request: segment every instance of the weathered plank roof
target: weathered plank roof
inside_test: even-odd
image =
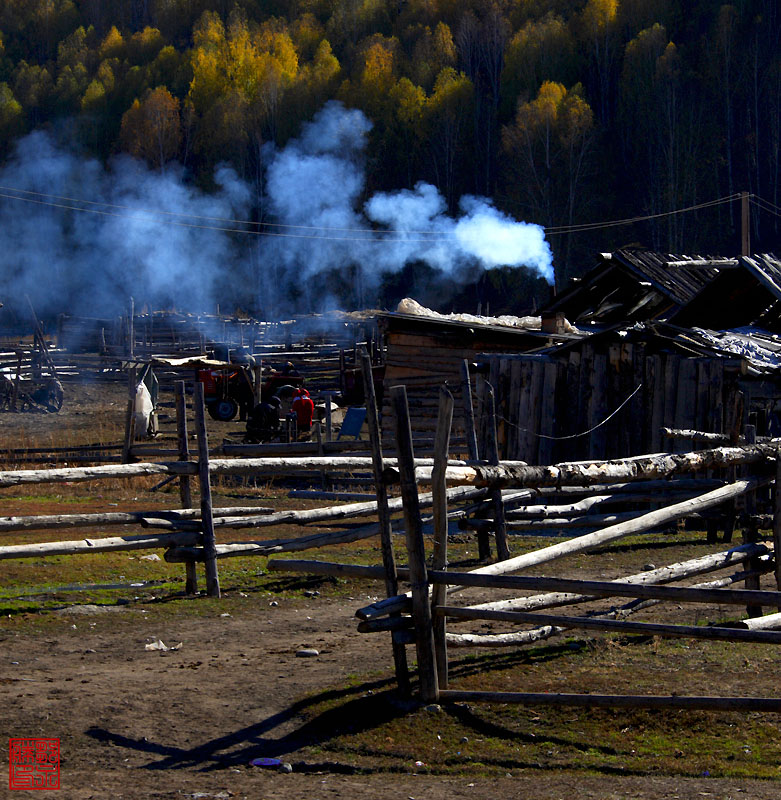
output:
[[[579,334],[554,334],[533,329],[500,325],[482,324],[393,312],[382,312],[377,315],[378,325],[386,335],[396,333],[415,333],[433,336],[444,346],[448,341],[458,346],[476,349],[495,349],[499,347],[506,347],[510,350],[528,351],[544,347],[550,341],[565,341],[575,338],[579,338]]]
[[[572,284],[544,309],[543,313],[563,312],[573,324],[587,324],[608,325],[626,321],[643,321],[660,318],[677,311],[693,299],[717,275],[720,268],[737,265],[735,260],[711,256],[666,254],[634,249],[624,249],[602,254],[599,264],[583,277]]]
[[[652,285],[676,303],[682,305],[694,298],[718,273],[718,269],[736,264],[735,260],[711,256],[694,256],[667,254],[635,250],[620,250],[613,254],[613,258],[640,277],[652,283]]]
[[[776,332],[781,331],[781,261],[773,254],[741,256],[732,268],[722,268],[709,284],[690,302],[669,317],[670,321],[682,326],[697,326],[719,330],[748,326],[755,326]]]

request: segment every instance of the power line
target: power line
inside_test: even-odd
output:
[[[382,242],[416,244],[452,243],[454,239],[437,230],[414,230],[402,231],[357,227],[334,227],[295,225],[291,224],[237,219],[152,209],[137,208],[130,206],[36,192],[0,185],[0,197],[60,209],[158,224],[162,222],[181,227],[237,234],[316,240],[378,243]],[[542,228],[546,236],[585,232],[633,224],[718,206],[740,198],[740,192],[732,195],[674,210],[613,220],[564,226],[553,226]],[[749,199],[762,210],[781,215],[781,208],[753,194]],[[332,235],[353,233],[359,236]],[[190,222],[186,220],[199,220],[203,222]],[[417,235],[424,238],[409,238]]]
[[[777,216],[781,216],[781,207],[778,206],[753,194],[749,196],[749,201],[759,209]]]
[[[553,436],[539,433],[530,429],[521,427],[516,424],[511,422],[500,414],[497,416],[510,426],[516,429],[520,432],[529,433],[538,438],[559,441],[569,440],[582,437],[588,435],[599,428],[604,425],[624,408],[629,401],[638,393],[643,386],[642,381],[610,414],[601,421],[589,429],[576,434],[560,436]]]
[[[289,230],[338,232],[336,233],[364,233],[376,237],[391,234],[396,236],[411,234],[425,236],[438,236],[441,241],[449,240],[438,230],[419,230],[391,231],[362,227],[338,227],[310,226],[229,218],[168,211],[160,209],[147,209],[101,201],[93,201],[25,190],[0,185],[0,197],[70,210],[114,216],[127,217],[119,212],[94,208],[82,208],[79,204],[104,207],[108,209],[118,209],[122,211],[139,212],[145,215],[156,215],[217,222],[227,225],[239,225],[258,228],[263,227],[279,228]],[[239,228],[227,228],[222,226],[200,225],[182,222],[177,224],[216,230],[245,233],[265,233],[261,231],[244,230]],[[142,220],[147,218],[133,215],[128,218]],[[399,241],[410,241],[406,238]],[[13,191],[18,194],[8,194]]]
[[[740,197],[740,193],[733,194],[716,200],[706,202],[675,210],[640,216],[615,220],[566,226],[553,226],[544,228],[546,235],[555,235],[601,229],[609,227],[632,224],[703,209],[734,201]]]
[[[440,231],[413,231],[407,232],[378,230],[367,228],[332,228],[289,225],[278,223],[269,223],[181,214],[174,212],[140,210],[141,214],[130,214],[95,208],[84,208],[80,206],[37,199],[33,197],[21,197],[0,191],[0,197],[55,208],[118,218],[127,220],[159,224],[163,221],[155,219],[152,215],[157,214],[223,221],[228,225],[271,226],[294,230],[301,229],[314,232],[310,235],[259,230],[248,230],[244,228],[192,223],[173,219],[163,222],[180,227],[250,235],[290,238],[377,243],[382,242],[405,243],[432,243],[453,242],[453,238],[443,237]],[[314,233],[316,231],[354,232],[367,234],[365,236],[333,236]],[[410,239],[406,233],[421,235],[432,234],[441,238]],[[102,205],[92,201],[73,200],[74,203],[87,202],[93,205]],[[102,204],[110,207],[132,209],[132,207],[112,206],[112,204]]]

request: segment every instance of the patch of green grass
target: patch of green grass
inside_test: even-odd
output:
[[[592,774],[614,774],[702,776],[733,778],[750,777],[781,781],[781,722],[776,714],[721,712],[589,709],[548,706],[530,707],[502,704],[453,704],[434,711],[421,707],[407,708],[395,701],[392,692],[376,694],[351,682],[351,694],[313,702],[307,710],[305,727],[315,741],[297,754],[307,763],[325,759],[360,771],[421,772],[454,775],[496,775],[531,770],[572,770]],[[477,688],[537,691],[528,679],[536,683],[551,670],[571,670],[569,691],[602,690],[587,659],[601,660],[600,652],[569,644],[540,647],[507,655],[495,665],[493,657],[465,658],[455,664],[453,688],[465,688],[464,673]],[[766,689],[772,687],[775,675],[768,675]],[[650,641],[638,645],[651,653]]]

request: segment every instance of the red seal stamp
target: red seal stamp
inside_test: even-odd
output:
[[[60,740],[55,738],[18,738],[9,740],[9,790],[43,790],[60,788]]]

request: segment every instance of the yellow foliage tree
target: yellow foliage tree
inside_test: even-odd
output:
[[[578,210],[582,210],[585,200],[580,191],[595,128],[593,112],[582,94],[582,88],[579,84],[568,90],[560,83],[547,81],[542,84],[535,100],[519,104],[514,121],[502,129],[503,148],[508,157],[505,193],[517,201],[529,220],[548,226],[572,223]],[[570,248],[568,237],[562,247],[562,256]]]
[[[123,58],[125,55],[125,43],[123,38],[116,26],[112,26],[100,44],[98,52],[101,59],[112,58]]]
[[[211,152],[213,158],[229,156],[240,162],[249,140],[259,141],[266,130],[275,139],[281,99],[285,91],[298,74],[298,57],[292,39],[286,30],[268,24],[259,29],[251,30],[245,17],[239,11],[231,16],[227,31],[219,16],[212,12],[205,12],[194,31],[194,47],[191,55],[192,79],[187,99],[197,119],[199,131],[196,135],[196,146],[203,155]]]
[[[389,107],[389,93],[395,82],[394,73],[394,54],[391,43],[384,41],[375,41],[366,49],[363,60],[363,66],[358,83],[359,101],[363,110],[376,120],[386,117]]]
[[[122,117],[121,130],[121,141],[125,150],[136,157],[144,160],[154,167],[161,169],[166,163],[177,155],[182,139],[182,131],[179,102],[166,88],[162,86],[148,92],[141,101],[136,99],[131,107]]]
[[[22,108],[20,104],[16,99],[7,83],[4,82],[0,84],[0,143],[4,144],[10,141],[13,136],[18,134],[22,131],[24,124],[24,120]]]

